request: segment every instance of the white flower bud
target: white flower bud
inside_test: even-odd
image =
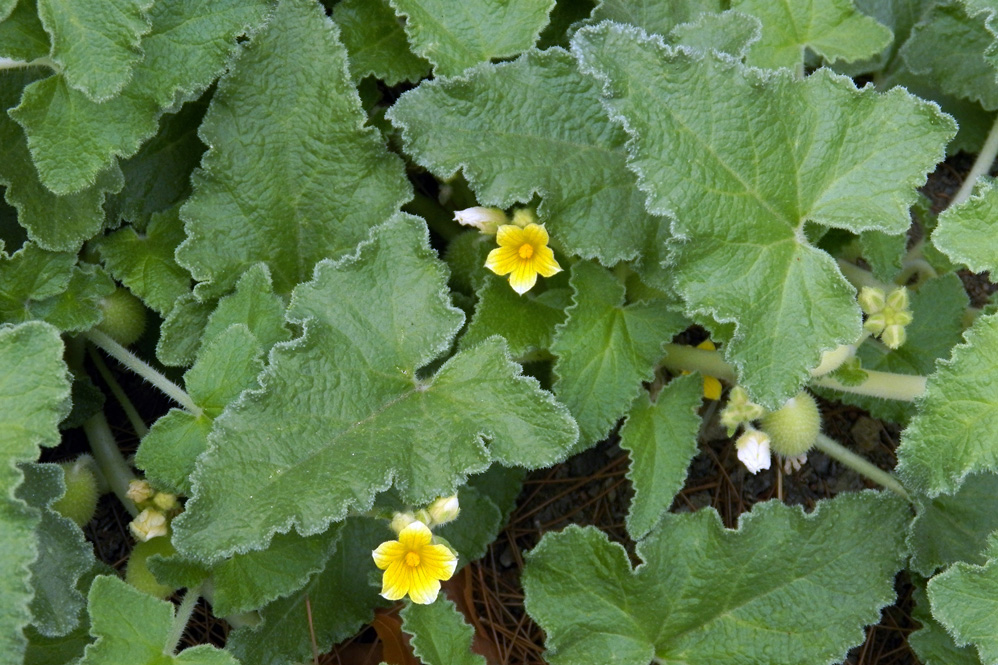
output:
[[[462,210],[455,211],[455,215],[454,220],[463,225],[470,226],[477,228],[484,234],[491,235],[495,235],[499,226],[504,225],[508,223],[507,217],[503,211],[496,208],[478,207],[473,207]]]
[[[154,495],[155,491],[147,481],[143,480],[133,480],[129,482],[129,487],[126,493],[126,497],[137,504],[148,500]]]
[[[771,455],[769,446],[770,440],[769,436],[759,430],[749,429],[742,434],[736,442],[737,456],[750,473],[754,474],[761,470],[769,469],[771,465]]]
[[[447,497],[442,497],[437,499],[427,507],[427,511],[432,520],[432,526],[445,524],[454,520],[458,517],[460,510],[457,495]]]
[[[164,536],[167,534],[167,521],[165,515],[158,510],[150,509],[144,510],[129,523],[129,528],[134,537],[141,542],[145,542],[157,537]]]

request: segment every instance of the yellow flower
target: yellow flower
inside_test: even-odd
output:
[[[429,528],[421,521],[414,521],[399,532],[397,541],[384,542],[372,552],[376,566],[384,571],[381,595],[389,600],[397,600],[408,594],[414,603],[429,604],[435,600],[440,589],[440,580],[448,580],[454,573],[457,561],[455,554],[445,545],[431,544],[432,536]]]
[[[549,237],[543,225],[529,224],[523,228],[513,225],[500,226],[496,236],[499,248],[492,250],[487,258],[485,266],[498,275],[510,274],[509,283],[516,292],[521,295],[531,289],[536,283],[537,273],[547,278],[562,270],[554,257],[552,250],[547,246]]]

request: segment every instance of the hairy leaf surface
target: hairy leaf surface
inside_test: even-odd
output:
[[[983,663],[991,664],[998,663],[998,636],[995,631],[995,617],[998,612],[998,559],[992,558],[982,566],[958,563],[931,579],[927,588],[933,615],[947,630],[952,635],[957,646],[974,645]]]
[[[403,621],[403,630],[412,636],[413,653],[426,665],[485,665],[486,661],[481,655],[473,654],[470,649],[474,632],[473,627],[466,623],[462,615],[451,600],[441,598],[429,605],[410,604],[399,614]]]
[[[995,222],[998,217],[998,187],[990,180],[980,181],[974,195],[962,203],[947,208],[938,216],[938,225],[932,236],[933,243],[953,261],[964,264],[975,272],[990,271],[998,275],[998,241],[996,241]]]
[[[350,56],[350,70],[354,81],[359,81],[370,74],[382,80],[391,87],[403,81],[416,82],[429,72],[430,63],[410,51],[405,32],[388,0],[344,0],[333,6],[332,18],[340,27],[342,41]]]

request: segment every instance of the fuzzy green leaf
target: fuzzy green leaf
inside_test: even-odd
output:
[[[998,529],[998,475],[990,473],[969,476],[954,495],[941,495],[924,503],[911,526],[908,538],[908,545],[912,554],[911,569],[927,577],[932,575],[937,569],[959,561],[980,565],[986,563],[984,556],[988,536]]]
[[[717,14],[705,13],[694,21],[676,26],[670,34],[676,44],[691,48],[705,50],[712,49],[742,59],[754,43],[758,41],[760,33],[760,22],[753,16],[734,11],[728,11]]]
[[[275,343],[289,340],[291,336],[285,321],[286,302],[274,292],[270,273],[265,264],[259,263],[252,266],[239,278],[234,292],[222,298],[210,316],[204,330],[203,340],[207,342],[212,339],[232,325],[239,324],[247,326],[267,352]]]
[[[415,505],[452,492],[463,478],[494,463],[532,468],[548,465],[564,456],[578,434],[569,414],[510,361],[503,343],[495,338],[452,357],[431,377],[423,378],[416,372],[448,348],[464,317],[445,298],[445,271],[428,246],[426,228],[418,218],[400,215],[374,231],[357,255],[337,262],[320,261],[314,280],[296,288],[287,318],[305,325],[303,338],[272,349],[269,368],[261,375],[262,392],[248,393],[216,420],[210,451],[199,459],[192,500],[174,524],[180,550],[210,561],[236,551],[261,548],[274,533],[295,527],[304,535],[320,532],[351,509],[369,508],[375,493],[393,484]]]
[[[594,10],[588,23],[595,24],[605,20],[630,24],[641,28],[647,32],[667,35],[678,25],[692,22],[707,12],[719,12],[723,9],[721,0],[675,0],[668,2],[657,0],[602,0]]]
[[[4,462],[0,467],[0,530],[4,534],[0,548],[0,644],[0,653],[9,654],[17,663],[27,646],[22,630],[33,620],[29,606],[34,595],[31,570],[39,554],[35,530],[40,520],[40,514],[14,495],[23,480],[23,474],[16,464],[37,459],[40,446],[55,446],[59,441],[58,424],[69,411],[70,380],[63,358],[63,344],[56,329],[42,322],[29,322],[15,326],[0,326],[0,453]]]
[[[99,102],[107,100],[120,92],[131,78],[133,69],[142,59],[143,54],[139,46],[141,39],[151,28],[147,13],[154,0],[37,0],[38,15],[52,42],[51,58],[69,86],[82,92],[93,101]]]
[[[677,492],[682,488],[690,462],[697,451],[697,437],[701,420],[697,413],[703,394],[703,378],[692,375],[675,379],[666,385],[653,403],[645,392],[638,396],[621,431],[620,447],[630,452],[631,464],[627,476],[631,481],[635,492],[627,516],[627,531],[635,541],[640,540],[651,530],[671,505]]]
[[[625,288],[610,272],[590,262],[580,261],[571,268],[571,283],[574,293],[572,306],[567,309],[568,319],[557,328],[551,351],[556,354],[554,392],[573,414],[580,427],[580,446],[588,446],[602,439],[625,413],[641,389],[641,383],[652,379],[656,363],[664,356],[663,345],[687,325],[685,318],[672,310],[666,300],[645,301],[624,305]]]
[[[29,62],[48,56],[50,52],[50,42],[39,18],[34,0],[12,0],[16,5],[13,12],[5,19],[0,18],[0,57]],[[0,17],[4,8],[0,5]],[[13,104],[2,106],[9,109]]]
[[[9,112],[24,127],[31,153],[43,184],[55,193],[62,195],[80,191],[88,186],[119,157],[128,157],[136,153],[143,142],[157,132],[159,116],[179,101],[195,98],[221,73],[236,45],[236,37],[262,22],[268,7],[268,0],[220,0],[210,3],[191,3],[180,0],[159,0],[153,4],[149,14],[153,29],[140,42],[145,57],[135,65],[132,77],[120,94],[102,103],[93,102],[84,93],[70,87],[64,75],[58,74],[29,85],[19,106]]]
[[[177,258],[200,282],[196,291],[200,298],[218,296],[232,288],[238,275],[259,260],[268,263],[276,292],[287,295],[296,284],[308,280],[318,259],[343,257],[365,238],[370,228],[388,217],[412,196],[401,159],[386,150],[378,130],[365,125],[367,119],[347,69],[347,54],[338,37],[338,29],[313,0],[283,0],[265,29],[245,47],[230,73],[220,82],[199,134],[210,147],[194,177],[194,193],[182,209],[189,239],[178,249]]]
[[[458,7],[445,0],[388,0],[398,14],[406,16],[405,31],[414,52],[433,63],[435,76],[459,74],[467,68],[494,58],[503,58],[515,56],[533,47],[555,4],[555,0],[506,0],[502,3],[491,0],[463,0]]]
[[[460,348],[469,348],[493,335],[501,335],[508,341],[511,355],[518,358],[550,348],[556,326],[565,320],[565,307],[569,304],[570,294],[568,289],[550,289],[539,295],[528,293],[521,296],[512,289],[505,278],[490,275],[486,278],[484,287],[478,291],[479,300],[467,331],[460,340]]]
[[[560,533],[548,533],[529,555],[523,579],[527,610],[547,633],[547,660],[554,665],[593,663],[593,654],[614,654],[616,664],[646,665],[649,661],[718,665],[751,662],[808,665],[841,660],[851,646],[863,640],[862,626],[878,620],[880,609],[894,599],[893,580],[904,559],[902,537],[908,517],[906,504],[896,498],[873,492],[840,494],[836,499],[819,503],[813,514],[773,501],[755,505],[750,513],[740,516],[738,531],[726,530],[713,508],[690,514],[667,514],[659,527],[636,547],[644,564],[632,571],[626,551],[596,529],[571,526]],[[821,607],[819,620],[807,621],[816,609]]]
[[[998,243],[995,239],[995,221],[998,217],[998,186],[991,180],[980,181],[974,195],[966,201],[946,209],[938,216],[938,225],[932,236],[933,244],[953,261],[964,264],[975,272],[990,271],[998,275]]]
[[[426,665],[485,665],[486,661],[481,655],[473,654],[470,649],[475,629],[465,622],[464,618],[451,600],[443,598],[428,605],[409,604],[400,614],[403,622],[402,629],[412,636],[413,653]]]
[[[538,212],[551,234],[552,242],[572,254],[597,258],[606,265],[636,257],[658,232],[659,221],[648,215],[634,177],[626,168],[625,132],[611,124],[599,102],[597,85],[578,73],[570,57],[558,48],[541,53],[529,52],[512,63],[476,67],[460,79],[427,81],[398,100],[386,116],[401,130],[405,149],[421,164],[443,179],[449,179],[461,168],[482,205],[505,208],[518,201],[527,202],[538,192],[543,200]]]
[[[973,647],[957,647],[952,636],[945,629],[932,615],[924,581],[916,586],[913,595],[916,605],[910,616],[921,624],[921,628],[908,635],[907,642],[923,665],[982,665]]]
[[[403,81],[417,82],[430,71],[430,63],[410,51],[404,30],[387,0],[343,0],[333,7],[332,18],[340,27],[342,41],[350,56],[350,70],[354,81],[359,81],[369,75],[377,77],[391,87]]]
[[[906,480],[906,484],[933,497],[943,493],[954,493],[967,475],[976,471],[998,471],[998,384],[992,379],[998,368],[998,315],[980,316],[965,334],[966,343],[954,347],[950,360],[939,362],[935,373],[930,376],[919,411],[903,434],[898,451],[898,473]]]
[[[134,227],[128,226],[100,239],[96,244],[103,264],[113,276],[143,301],[146,305],[164,315],[168,313],[179,298],[190,292],[191,280],[189,273],[178,265],[174,258],[175,249],[184,238],[183,228],[177,215],[177,209],[160,214],[154,214],[144,232],[140,234]]]
[[[91,633],[97,640],[87,648],[79,665],[119,665],[126,663],[133,665],[240,665],[231,655],[212,646],[203,645],[185,649],[178,655],[171,655],[174,644],[167,645],[174,618],[174,606],[136,589],[118,578],[111,576],[100,576],[94,580],[90,590],[88,602],[91,622]]]
[[[214,307],[214,302],[202,302],[192,293],[188,293],[175,301],[173,306],[160,328],[160,336],[157,342],[156,353],[158,360],[165,365],[178,367],[189,366],[195,358],[201,343],[202,334]]]
[[[927,588],[933,615],[953,637],[957,646],[974,645],[983,663],[993,665],[998,662],[998,634],[995,630],[995,617],[998,613],[998,559],[992,559],[982,566],[959,563],[930,579]]]
[[[732,9],[755,16],[762,21],[762,38],[752,46],[747,59],[749,65],[766,68],[803,69],[805,48],[810,49],[826,60],[851,62],[876,55],[890,43],[893,34],[889,29],[872,18],[856,10],[851,0],[812,0],[798,1],[736,0],[732,5]]]
[[[917,199],[916,188],[943,153],[945,142],[954,135],[954,124],[935,107],[897,88],[883,95],[868,87],[858,91],[851,81],[822,69],[801,81],[788,72],[762,74],[716,54],[674,50],[632,28],[603,24],[577,32],[572,44],[583,68],[606,82],[607,108],[634,136],[631,162],[652,212],[674,216],[673,235],[684,240],[671,245],[673,280],[690,313],[708,314],[720,323],[736,322],[735,335],[726,346],[726,358],[739,369],[739,380],[758,402],[773,408],[795,393],[819,361],[822,350],[853,342],[859,335],[859,315],[854,288],[843,279],[831,257],[809,244],[804,231],[808,221],[858,232],[871,228],[899,234],[911,224],[908,209]]]

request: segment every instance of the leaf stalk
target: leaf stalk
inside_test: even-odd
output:
[[[874,465],[866,459],[847,449],[843,445],[823,434],[819,434],[815,443],[815,447],[842,464],[882,486],[896,493],[910,503],[911,497],[897,479],[891,474]]]

